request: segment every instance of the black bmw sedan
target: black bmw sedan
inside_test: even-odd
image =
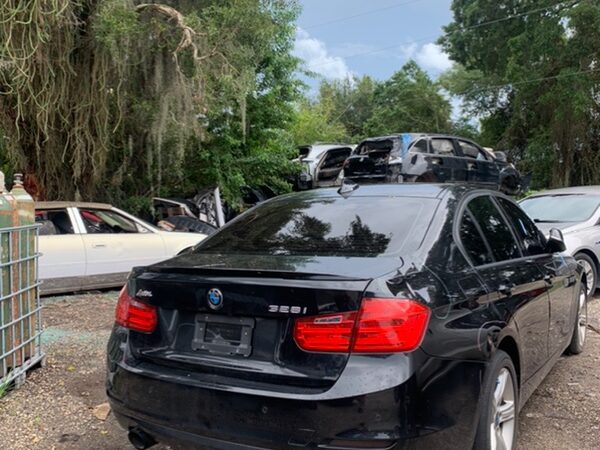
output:
[[[147,448],[159,441],[197,448],[238,449],[513,449],[516,445],[519,410],[562,353],[581,353],[586,335],[586,295],[583,271],[572,258],[559,254],[564,248],[560,232],[553,231],[548,241],[514,202],[500,193],[456,185],[398,184],[311,191],[274,198],[243,214],[189,252],[160,264],[134,269],[118,300],[116,323],[108,345],[107,393],[114,412],[136,449]]]

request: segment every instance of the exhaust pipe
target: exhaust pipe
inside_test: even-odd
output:
[[[151,447],[157,443],[152,436],[137,427],[130,429],[128,433],[128,438],[130,442],[135,448],[139,450],[143,450],[147,449]]]

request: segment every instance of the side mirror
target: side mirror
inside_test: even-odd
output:
[[[553,228],[550,231],[549,237],[547,243],[547,251],[550,253],[558,253],[562,252],[566,250],[566,246],[564,242],[564,238],[562,233],[559,229]]]

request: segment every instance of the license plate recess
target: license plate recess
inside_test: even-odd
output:
[[[245,318],[221,316],[206,314],[198,314],[195,319],[195,329],[194,336],[191,347],[195,351],[200,351],[218,355],[239,355],[245,357],[251,356],[252,348],[252,335],[255,325],[255,320],[252,318]]]

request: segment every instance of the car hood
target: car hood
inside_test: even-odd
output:
[[[586,229],[590,226],[584,222],[557,222],[547,223],[536,223],[537,227],[547,236],[549,233],[550,229],[555,228],[561,230],[563,234],[567,234]]]
[[[193,271],[198,270],[250,271],[255,272],[265,271],[291,275],[295,274],[304,277],[314,275],[320,275],[340,277],[352,279],[372,279],[400,269],[405,264],[401,257],[379,257],[375,258],[359,257],[329,257],[295,256],[253,255],[200,253],[188,253],[151,266],[150,270],[155,269],[161,271],[177,270],[181,269]]]

